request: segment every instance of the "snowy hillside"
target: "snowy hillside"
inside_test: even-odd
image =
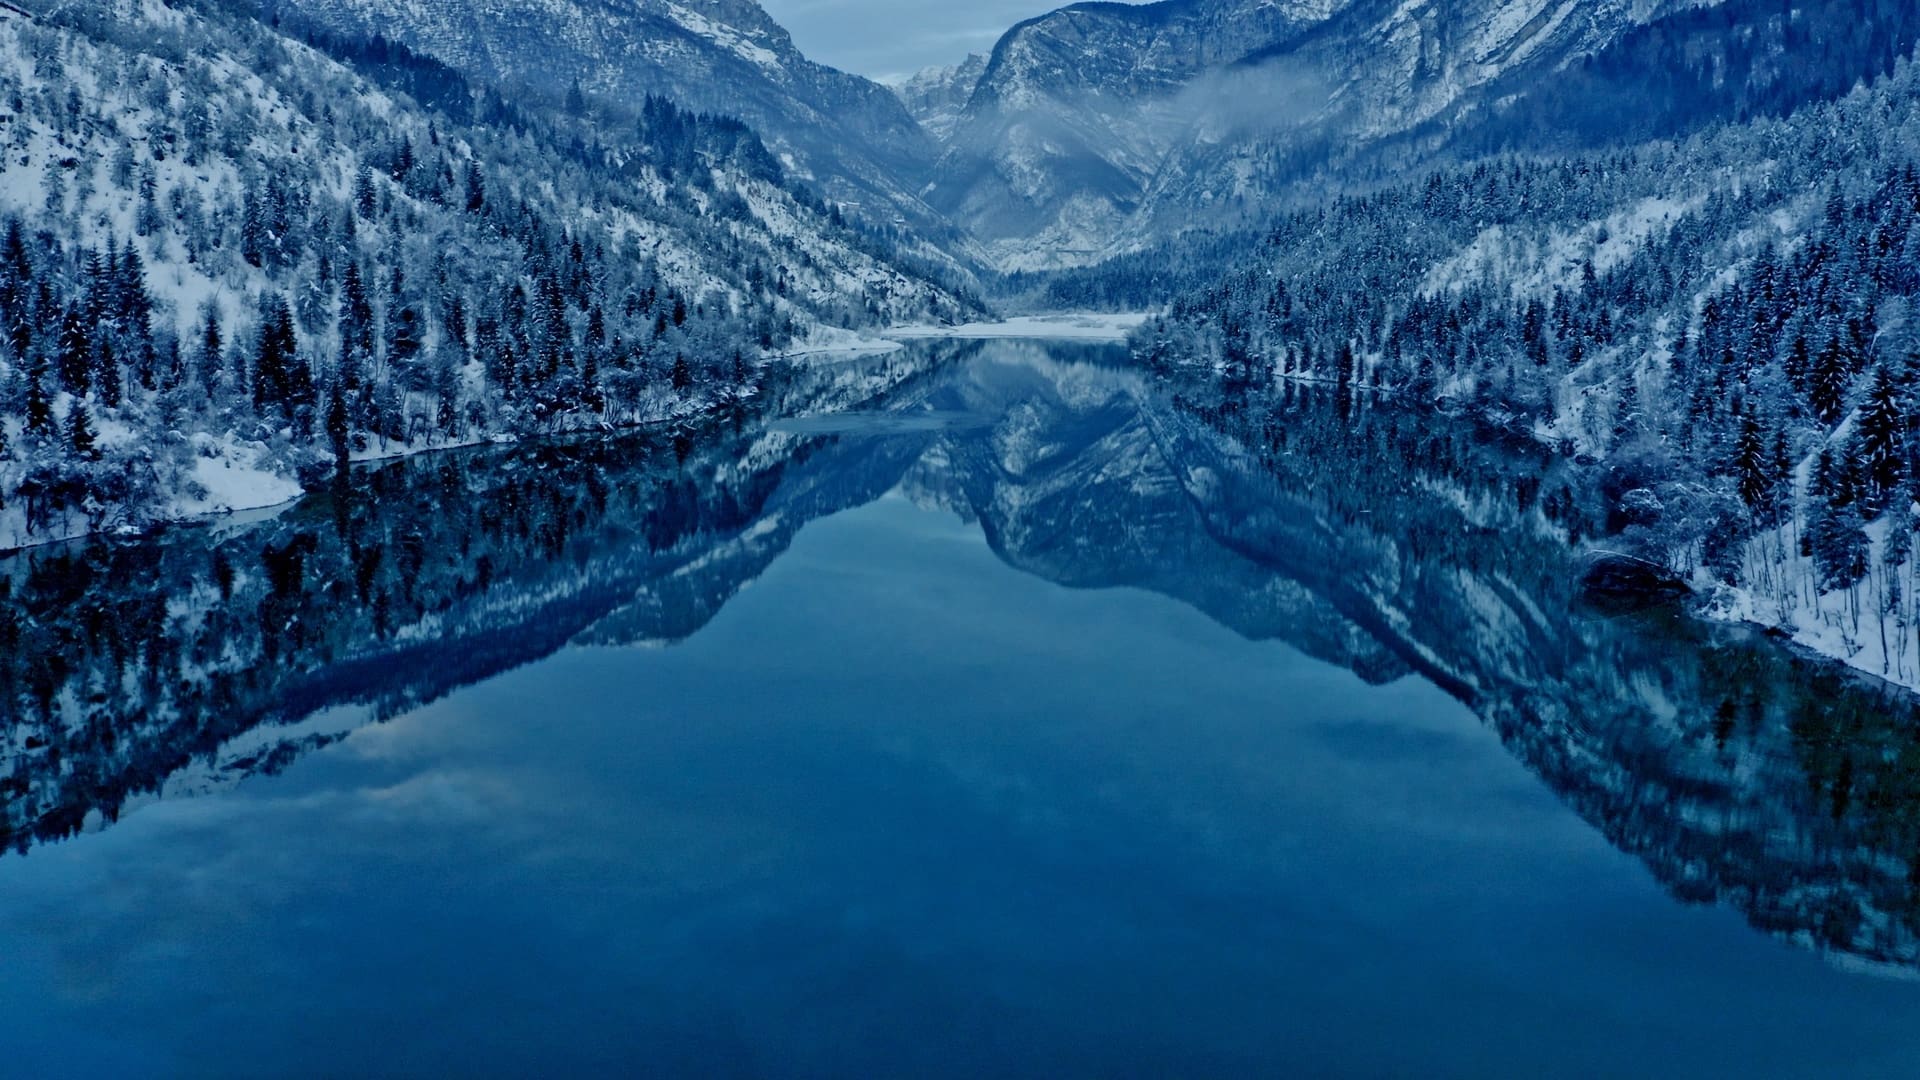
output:
[[[434,63],[380,44],[295,40],[211,6],[125,1],[65,6],[47,20],[0,14],[0,136],[7,148],[0,190],[0,313],[10,328],[0,358],[0,549],[209,511],[276,503],[348,460],[512,435],[631,423],[703,408],[752,391],[760,356],[823,328],[956,318],[969,306],[891,261],[787,175],[746,127],[649,98],[616,146],[601,141],[602,118],[520,109]]]
[[[906,226],[928,255],[944,259],[969,245],[916,197],[915,183],[934,159],[934,145],[894,96],[879,84],[811,62],[754,0],[426,0],[280,0],[281,9],[350,37],[386,36],[519,97],[530,93],[560,104],[575,90],[611,109],[636,102],[649,94],[664,94],[686,107],[741,117],[755,127],[787,168],[870,224]]]
[[[1920,609],[1914,605],[1914,509],[1920,458],[1911,436],[1920,382],[1920,110],[1920,68],[1904,61],[1890,77],[1789,117],[1725,125],[1680,143],[1564,160],[1505,159],[1443,172],[1278,219],[1245,268],[1175,302],[1171,316],[1137,339],[1145,357],[1177,369],[1198,361],[1251,400],[1289,382],[1465,410],[1585,462],[1584,485],[1608,503],[1603,521],[1570,537],[1666,564],[1694,583],[1717,614],[1778,626],[1808,645],[1893,681],[1920,686]]]

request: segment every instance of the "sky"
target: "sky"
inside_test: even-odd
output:
[[[797,46],[811,59],[847,71],[882,80],[905,77],[928,67],[958,64],[971,52],[987,53],[1004,32],[1018,22],[1064,6],[1067,0],[760,0],[767,12],[790,31]]]

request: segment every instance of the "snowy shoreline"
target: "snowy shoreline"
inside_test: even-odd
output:
[[[787,349],[767,355],[769,360],[787,360],[837,356],[854,357],[884,354],[898,351],[904,347],[900,342],[881,337],[876,337],[857,331],[833,327],[816,327],[804,340]]]
[[[310,493],[292,477],[263,466],[267,447],[200,436],[192,476],[199,493],[180,492],[142,526],[109,519],[95,527],[79,514],[29,535],[22,515],[16,511],[0,511],[0,558],[96,536],[144,537],[166,529],[209,524],[234,515],[277,511],[294,505]],[[1150,315],[1058,315],[1021,317],[996,323],[973,323],[949,327],[914,325],[881,330],[878,336],[841,328],[816,327],[799,346],[763,357],[770,362],[874,356],[901,351],[905,341],[1019,339],[1120,343]],[[494,434],[436,445],[356,452],[352,457],[355,466],[521,441],[519,436]],[[667,416],[619,426],[615,431],[632,432],[693,417]],[[589,432],[556,432],[539,438],[562,438]]]
[[[109,521],[96,528],[69,514],[66,528],[28,537],[16,511],[0,512],[0,561],[38,549],[99,537],[122,537],[138,543],[173,529],[207,526],[242,515],[271,516],[297,504],[314,492],[291,477],[259,466],[265,448],[225,441],[196,461],[192,476],[205,495],[177,494],[167,507],[142,526]],[[530,443],[547,443],[583,437],[631,434],[683,421],[702,421],[715,411],[708,409],[688,414],[664,416],[610,427],[556,431],[527,437],[499,432],[440,444],[361,451],[351,455],[351,466],[378,466],[447,453]]]
[[[1013,317],[999,322],[965,324],[954,326],[911,325],[895,327],[882,332],[883,337],[898,341],[951,339],[956,340],[982,340],[1019,339],[1117,344],[1124,343],[1132,332],[1153,317],[1150,313],[1121,313],[1117,314],[1062,314]]]
[[[949,340],[1022,340],[1124,345],[1133,331],[1155,316],[1149,313],[1057,313],[1040,315],[1017,316],[998,321],[951,325],[903,324],[868,333],[835,329],[816,330],[804,343],[771,355],[768,359],[853,358],[885,354],[902,350],[907,343]]]
[[[1884,519],[1865,528],[1867,574],[1852,586],[1825,593],[1808,585],[1816,579],[1812,557],[1800,553],[1798,537],[1783,529],[1748,542],[1746,578],[1772,582],[1771,591],[1750,585],[1736,587],[1705,579],[1698,581],[1692,614],[1708,621],[1756,628],[1798,651],[1837,662],[1861,674],[1909,692],[1920,692],[1920,636],[1914,632],[1916,577],[1920,564],[1909,557],[1889,558],[1890,523]]]

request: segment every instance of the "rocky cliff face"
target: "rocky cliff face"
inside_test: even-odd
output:
[[[1084,264],[1197,222],[1226,226],[1252,218],[1284,186],[1316,171],[1358,162],[1416,158],[1442,141],[1437,133],[1513,91],[1519,76],[1543,77],[1639,25],[1691,4],[1678,0],[1172,0],[1142,7],[1081,3],[1020,25],[1004,36],[956,123],[924,194],[931,203],[970,228],[1003,267],[1026,268]]]
[[[964,115],[965,109],[987,68],[987,57],[974,53],[957,66],[931,68],[892,88],[912,116],[934,140],[943,141],[950,137]]]

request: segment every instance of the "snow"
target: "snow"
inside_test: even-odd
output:
[[[667,4],[666,10],[674,20],[691,32],[710,41],[763,68],[777,74],[782,71],[781,61],[777,54],[748,40],[733,28],[720,25],[697,13],[675,4]]]
[[[1799,537],[1787,528],[1764,534],[1749,542],[1744,581],[1772,582],[1772,587],[1730,587],[1715,581],[1700,581],[1706,599],[1702,614],[1718,621],[1749,624],[1784,634],[1798,647],[1905,688],[1920,690],[1920,637],[1912,623],[1908,599],[1901,600],[1902,611],[1881,616],[1884,595],[1894,583],[1903,597],[1911,597],[1919,564],[1913,560],[1889,569],[1885,556],[1888,522],[1884,519],[1868,526],[1870,575],[1852,590],[1820,595],[1806,584],[1815,578],[1811,559],[1799,554]]]
[[[1686,199],[1646,198],[1622,211],[1572,229],[1554,231],[1544,236],[1496,225],[1488,227],[1456,255],[1435,265],[1418,291],[1426,297],[1461,291],[1472,285],[1506,280],[1515,299],[1551,296],[1556,289],[1578,292],[1584,265],[1590,261],[1596,272],[1603,274],[1632,258],[1645,245],[1663,238],[1680,220],[1706,204],[1704,196]]]
[[[898,351],[904,347],[898,341],[872,337],[853,330],[822,325],[811,328],[804,337],[773,358],[789,359],[824,356],[858,356],[880,354]]]
[[[998,322],[978,322],[954,326],[908,325],[886,330],[885,336],[898,340],[955,339],[971,340],[1020,339],[1123,344],[1132,332],[1153,317],[1150,313],[1125,313],[1121,314],[1060,314],[1017,317]]]
[[[192,341],[205,308],[214,307],[229,342],[247,341],[258,295],[289,283],[240,259],[229,247],[193,254],[185,241],[195,219],[216,237],[238,213],[247,165],[285,160],[316,190],[344,200],[368,149],[340,143],[334,128],[307,114],[317,100],[299,89],[321,87],[343,125],[366,127],[372,117],[423,142],[428,121],[407,101],[390,97],[325,56],[292,41],[280,41],[275,67],[255,70],[250,60],[214,46],[177,60],[63,30],[64,64],[51,75],[32,55],[33,32],[0,19],[0,73],[44,98],[69,84],[92,113],[78,137],[51,129],[37,106],[19,113],[9,133],[12,149],[0,170],[0,206],[29,222],[79,228],[89,240],[108,235],[140,249],[157,332]],[[777,186],[716,167],[711,190],[690,192],[647,167],[606,202],[575,204],[569,187],[542,184],[547,196],[565,202],[564,216],[648,261],[660,280],[695,304],[737,312],[761,301],[798,332],[797,355],[857,354],[896,350],[898,343],[826,324],[960,318],[965,304],[843,235]],[[95,532],[135,532],[163,523],[282,505],[300,495],[293,473],[312,456],[260,432],[273,446],[217,435],[191,434],[204,418],[183,418],[169,437],[144,439],[129,424],[144,414],[95,407],[92,418],[110,468],[131,462],[146,484],[132,506],[75,506],[28,523],[28,500],[10,498],[23,470],[0,465],[0,551],[60,541]],[[214,146],[190,166],[184,156],[150,153],[155,131],[192,99],[203,100],[215,122],[253,132],[242,153]],[[739,33],[685,8],[662,3],[693,33],[706,34],[755,63],[772,62],[778,35],[750,28]],[[133,146],[135,167],[150,169],[166,221],[140,236],[137,187],[107,167],[122,146]],[[47,163],[72,155],[92,163],[90,193],[82,204],[77,186],[66,195],[72,210],[46,208]],[[491,259],[495,251],[422,206],[421,211],[463,266]],[[780,268],[780,296],[749,297],[733,274],[735,261]],[[446,448],[462,440],[381,441],[352,455],[358,462]],[[138,0],[146,22],[186,33],[199,14]],[[638,403],[622,423],[647,423],[693,405],[665,394]],[[751,213],[719,223],[697,218],[719,194],[740,195]],[[140,95],[113,89],[102,74],[124,70],[143,76],[150,88]],[[331,344],[324,333],[310,344],[315,363],[328,363]],[[397,202],[414,198],[376,171],[378,185]],[[465,443],[499,436],[493,420],[472,430]],[[21,446],[19,423],[7,421],[8,443]],[[363,233],[369,249],[394,238]],[[0,360],[0,383],[17,374]]]
[[[175,502],[172,518],[179,519],[278,506],[299,498],[303,490],[298,483],[263,466],[260,452],[231,447],[228,453],[215,457],[201,456],[196,459],[190,474],[193,490]]]

